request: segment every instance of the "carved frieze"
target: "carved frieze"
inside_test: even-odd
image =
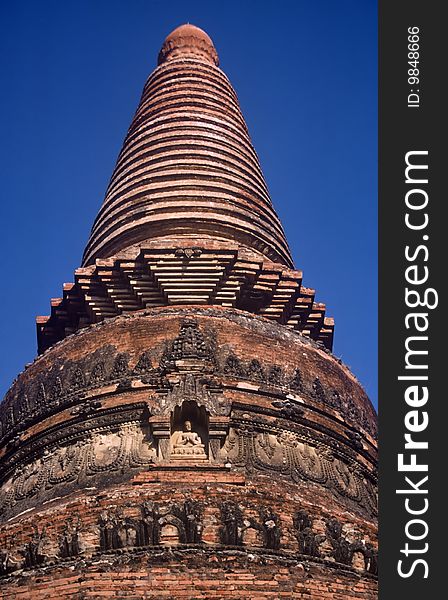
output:
[[[45,377],[25,386],[12,388],[0,406],[0,438],[13,437],[31,423],[71,406],[73,413],[81,415],[95,408],[96,399],[88,398],[86,403],[86,396],[98,387],[115,384],[117,391],[130,389],[133,380],[138,379],[143,383],[158,390],[160,411],[169,410],[188,396],[206,407],[213,414],[228,414],[228,409],[222,401],[222,376],[228,376],[253,382],[263,387],[280,389],[284,393],[299,393],[342,413],[352,426],[361,428],[376,438],[376,428],[371,418],[350,396],[342,397],[336,390],[325,389],[318,377],[307,384],[300,369],[296,368],[291,372],[286,372],[278,365],[263,364],[257,359],[242,360],[234,354],[224,350],[218,350],[216,337],[212,331],[203,332],[194,319],[185,319],[181,324],[179,334],[174,340],[168,341],[156,368],[150,351],[143,351],[132,367],[127,353],[118,353],[113,346],[107,346],[77,363],[56,364]]]
[[[295,481],[308,480],[325,486],[354,502],[370,514],[376,515],[377,511],[376,496],[374,486],[366,478],[327,449],[318,445],[311,445],[310,440],[305,436],[285,429],[276,431],[266,429],[261,431],[249,424],[243,423],[239,425],[234,423],[221,451],[222,458],[237,466],[274,473]]]
[[[0,492],[0,515],[8,515],[21,501],[37,501],[42,494],[49,495],[53,487],[56,493],[63,493],[68,483],[75,483],[105,473],[121,472],[126,469],[140,469],[151,464],[155,457],[155,450],[139,422],[127,422],[115,429],[105,426],[102,430],[96,431],[73,442],[62,445],[45,447],[40,456],[18,466],[4,484]],[[56,490],[59,485],[62,489]]]
[[[83,525],[80,514],[70,517],[62,528],[48,532],[35,526],[24,543],[11,536],[7,545],[0,549],[0,576],[10,575],[21,569],[35,569],[71,559],[86,558],[96,552],[131,552],[135,549],[141,551],[146,548],[186,544],[201,545],[204,526],[204,508],[200,501],[188,498],[180,502],[161,502],[146,500],[139,504],[128,502],[124,505],[100,508],[94,521],[89,517]],[[377,575],[377,548],[358,531],[351,542],[344,532],[345,526],[336,518],[330,517],[325,521],[326,530],[324,535],[315,526],[316,516],[303,509],[298,510],[293,516],[293,526],[297,542],[296,549],[282,543],[284,529],[289,527],[269,505],[261,504],[255,511],[252,505],[240,504],[234,500],[228,499],[217,505],[208,506],[214,511],[219,524],[214,542],[208,542],[209,550],[213,543],[252,551],[255,546],[263,550],[304,555],[310,560],[329,560],[349,567],[353,566],[355,552],[363,556],[364,571]],[[83,542],[83,534],[94,541],[94,546],[86,546]]]

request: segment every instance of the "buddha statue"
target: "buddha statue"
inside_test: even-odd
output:
[[[174,432],[171,438],[171,455],[177,458],[198,458],[202,459],[206,458],[205,447],[199,435],[193,431],[191,422],[187,420],[184,423],[183,430]]]

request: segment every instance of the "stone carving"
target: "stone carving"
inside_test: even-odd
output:
[[[190,421],[185,421],[183,430],[174,432],[171,438],[171,455],[173,458],[192,459],[205,459],[207,458],[202,440],[196,432],[192,431],[192,426]]]
[[[292,377],[290,381],[289,382],[289,388],[293,391],[298,392],[302,392],[304,386],[303,382],[303,378],[300,369],[296,368]]]
[[[210,360],[214,360],[213,351],[207,344],[201,331],[196,321],[192,319],[187,319],[182,322],[179,335],[169,346],[162,357],[160,366],[169,371],[176,367],[176,361],[188,359]]]
[[[268,384],[275,386],[282,386],[283,380],[283,374],[282,370],[279,366],[275,365],[269,369],[267,380]]]
[[[265,381],[265,372],[259,361],[254,358],[249,364],[247,371],[247,376],[248,374],[249,379],[252,379],[256,381],[263,382]]]
[[[139,358],[137,363],[134,368],[133,374],[138,375],[145,375],[152,371],[152,363],[151,358],[149,352],[144,352]]]
[[[100,516],[99,522],[100,536],[100,546],[101,550],[115,550],[119,548],[127,548],[147,546],[156,546],[160,544],[161,540],[161,530],[164,524],[169,521],[172,507],[167,508],[164,515],[161,514],[159,506],[155,503],[148,500],[143,503],[140,507],[140,518],[136,517],[124,516],[120,510],[107,511],[103,511]],[[186,537],[184,524],[179,518],[179,527],[184,542]]]
[[[216,342],[210,332],[207,341],[194,319],[185,319],[181,325],[178,337],[169,344],[161,359],[158,367],[153,368],[150,353],[144,351],[133,368],[129,366],[129,357],[126,353],[116,354],[114,346],[109,346],[77,363],[71,363],[62,369],[57,364],[44,381],[31,382],[17,389],[13,386],[0,406],[0,438],[7,436],[12,437],[22,430],[33,420],[41,420],[56,411],[71,407],[82,399],[88,391],[112,382],[117,383],[119,389],[127,389],[134,378],[139,378],[145,384],[156,388],[164,394],[168,393],[170,402],[176,403],[184,392],[186,376],[195,380],[196,394],[195,399],[204,398],[203,402],[216,405],[221,392],[218,384],[210,380],[210,374],[216,372]],[[360,427],[376,440],[377,434],[375,423],[366,410],[358,406],[350,396],[342,398],[337,390],[325,390],[320,380],[316,378],[311,385],[306,385],[300,370],[296,368],[292,374],[284,373],[278,365],[263,365],[257,359],[245,364],[233,353],[225,357],[220,371],[224,374],[251,380],[258,384],[289,389],[294,393],[309,394],[317,401],[341,412],[353,427]],[[223,415],[221,406],[216,412]],[[171,377],[175,372],[178,379]],[[205,372],[209,378],[206,384]],[[168,382],[167,375],[172,378]]]
[[[243,534],[245,527],[243,520],[242,512],[239,506],[235,502],[229,501],[224,501],[221,506],[221,521],[222,525],[220,529],[220,537],[222,545],[235,546],[242,546],[243,542]]]
[[[19,551],[22,555],[24,559],[24,568],[33,568],[42,565],[50,556],[44,551],[49,541],[44,529],[40,534],[36,529],[29,542]]]
[[[55,406],[59,404],[62,396],[63,396],[63,388],[61,379],[58,375],[54,381],[50,389],[49,400],[50,403]]]
[[[296,532],[300,553],[306,555],[319,558],[321,556],[319,548],[320,544],[326,540],[326,536],[322,534],[316,534],[312,528],[312,519],[306,511],[300,509],[294,517],[294,525]]]
[[[326,395],[323,387],[319,379],[320,378],[316,378],[313,383],[312,386],[312,395],[319,401],[323,403],[326,403]]]
[[[129,550],[152,546],[202,543],[203,515],[202,504],[192,499],[188,499],[183,502],[164,505],[148,500],[137,506],[127,503],[119,508],[103,509],[98,516],[97,527],[92,529],[91,519],[87,516],[83,531],[90,529],[98,534],[100,551]],[[36,529],[23,548],[15,549],[15,538],[11,539],[7,549],[0,550],[0,575],[7,575],[21,568],[36,568],[68,559],[87,555],[80,540],[81,518],[79,514],[75,521],[70,518],[55,540],[51,540],[44,530],[40,532]],[[331,546],[331,557],[335,562],[349,566],[353,565],[354,552],[362,553],[365,571],[377,576],[377,550],[372,543],[360,539],[350,542],[344,537],[342,524],[335,518],[329,518],[326,522],[326,535],[313,531],[313,518],[306,510],[297,510],[293,520],[300,554],[305,555],[311,559],[321,559],[326,557],[320,551],[320,547],[327,538]],[[242,507],[231,499],[220,504],[221,524],[216,542],[224,545],[251,548],[253,540],[251,533],[259,532],[264,550],[280,551],[282,526],[279,516],[269,507],[261,507],[258,518],[244,516]],[[18,553],[24,557],[22,564],[13,557]],[[52,550],[56,546],[60,548],[57,556]],[[284,551],[295,552],[287,547]]]
[[[176,257],[187,259],[190,259],[194,257],[198,257],[202,255],[203,249],[198,247],[193,247],[191,248],[176,248],[174,253]]]
[[[285,417],[293,420],[303,416],[304,412],[303,408],[295,402],[288,400],[281,400],[279,401],[273,401],[272,404],[275,408],[280,408],[281,412]]]
[[[119,471],[126,469],[139,469],[152,463],[155,457],[155,451],[147,440],[139,422],[131,422],[122,424],[112,431],[110,427],[104,427],[102,431],[73,442],[69,445],[48,447],[43,452],[41,456],[16,468],[12,476],[5,482],[0,493],[0,515],[8,513],[20,502],[41,494],[46,494],[54,486],[76,482],[85,477],[91,477],[101,473]]]
[[[174,543],[201,543],[202,537],[202,521],[201,523],[202,512],[199,503],[191,500],[187,500],[181,505],[173,504],[166,507],[160,508],[160,515],[158,522],[160,529],[160,543],[164,545],[171,545]]]
[[[78,391],[82,389],[86,386],[86,377],[81,367],[77,366],[73,371],[69,381],[68,390],[69,393],[73,393]]]
[[[264,543],[264,547],[268,549],[278,550],[280,548],[281,530],[279,517],[269,509],[262,509],[260,515],[262,523],[261,529],[263,533]]]
[[[365,570],[373,575],[378,575],[378,551],[372,544],[368,543],[364,546],[364,558]]]
[[[247,375],[246,371],[241,362],[235,355],[231,354],[226,359],[224,365],[223,370],[225,374],[235,375],[237,377],[241,378],[245,378]]]
[[[202,539],[202,521],[201,523],[202,512],[199,503],[191,500],[187,500],[181,506],[173,505],[169,508],[169,513],[163,517],[162,522],[167,520],[169,514],[180,521],[177,525],[179,533],[179,539],[181,543],[200,543]]]
[[[105,510],[100,516],[99,522],[100,536],[100,548],[105,551],[120,548],[121,546],[121,542],[118,535],[119,519],[117,515],[107,513]]]
[[[19,568],[19,563],[13,558],[8,550],[0,549],[0,576],[7,575],[12,572]]]
[[[106,379],[106,374],[104,362],[100,361],[101,362],[96,363],[92,370],[90,377],[89,384],[94,387],[102,384]]]
[[[329,397],[328,400],[329,405],[333,408],[338,411],[340,411],[342,407],[342,403],[340,395],[336,390],[333,390],[333,391]]]
[[[114,365],[110,374],[110,380],[122,379],[123,378],[127,379],[129,373],[129,369],[128,365],[129,359],[126,353],[121,353],[117,355],[115,360]]]
[[[160,535],[159,512],[158,506],[153,502],[149,501],[145,501],[141,507],[140,533],[139,546],[156,545],[160,544]]]
[[[221,451],[221,456],[237,466],[244,466],[249,469],[263,470],[287,477],[294,481],[309,480],[327,486],[356,503],[370,514],[377,515],[376,495],[372,485],[363,477],[353,471],[339,459],[312,446],[306,436],[283,429],[272,430],[268,429],[258,430],[252,425],[245,424],[231,428]]]
[[[348,430],[346,434],[348,438],[351,442],[353,446],[356,450],[361,450],[363,449],[362,436],[357,432],[352,431]]]
[[[91,399],[78,406],[77,406],[70,411],[71,415],[84,417],[95,411],[101,409],[102,405],[101,401],[95,399]]]
[[[353,559],[354,547],[343,535],[343,526],[337,519],[333,518],[327,521],[326,526],[328,539],[330,542],[333,549],[332,555],[335,561],[343,564],[350,565]]]
[[[69,519],[66,524],[62,532],[62,534],[59,540],[59,550],[61,558],[68,558],[77,556],[81,552],[81,548],[79,534],[78,530],[79,524],[75,525],[72,519]]]
[[[219,384],[214,381],[214,379],[201,373],[190,373],[177,373],[173,376],[171,388],[157,390],[160,396],[160,400],[153,409],[153,414],[167,414],[174,406],[179,406],[186,400],[195,402],[199,405],[205,407],[211,415],[222,415],[230,413],[230,403],[224,403],[223,398],[222,389]]]
[[[130,548],[138,546],[141,538],[140,527],[139,521],[128,516],[124,516],[116,512],[108,513],[107,511],[103,511],[100,516],[99,524],[100,532],[100,548],[105,551],[123,548]]]
[[[199,503],[188,499],[184,504],[182,510],[181,517],[184,523],[187,543],[200,543],[202,540],[202,524],[201,520],[202,516],[202,512]]]

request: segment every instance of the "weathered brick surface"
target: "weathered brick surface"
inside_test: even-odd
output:
[[[217,64],[217,56],[209,37],[190,25],[169,36],[161,52],[158,68],[148,81],[85,254],[85,267],[76,272],[76,283],[64,287],[64,299],[54,299],[52,317],[41,322],[42,354],[16,379],[0,409],[0,599],[45,600],[102,598],[239,599],[375,599],[377,589],[376,416],[363,388],[346,367],[330,353],[333,325],[324,318],[324,306],[314,302],[314,291],[301,287],[301,272],[294,271],[282,229],[272,206],[233,91]],[[199,232],[203,235],[204,249],[194,247]],[[173,148],[181,138],[186,148]],[[124,251],[109,261],[110,252]]]
[[[375,579],[366,577],[362,578],[351,572],[342,572],[322,565],[305,562],[280,560],[273,557],[246,557],[230,550],[225,554],[216,553],[212,556],[202,553],[174,553],[161,556],[148,566],[148,557],[132,556],[132,565],[116,566],[121,560],[102,557],[100,568],[86,565],[71,565],[36,576],[31,574],[0,591],[1,600],[60,600],[69,598],[76,600],[114,598],[139,600],[165,598],[172,600],[183,598],[190,600],[208,599],[212,598],[234,600],[298,599],[331,600],[361,599],[374,600],[377,596]],[[72,570],[75,566],[78,575],[72,576]]]
[[[132,598],[168,597],[177,598],[227,597],[290,598],[374,598],[375,580],[367,571],[363,549],[376,546],[375,502],[359,473],[374,481],[376,444],[371,434],[357,424],[346,410],[348,398],[372,420],[367,398],[354,377],[330,355],[295,332],[240,311],[203,307],[172,307],[121,317],[84,330],[53,347],[31,365],[18,381],[18,386],[49,385],[56,368],[62,389],[70,389],[71,374],[81,372],[84,388],[77,388],[72,404],[32,423],[23,434],[21,446],[4,446],[4,460],[9,470],[2,498],[9,521],[3,525],[0,547],[8,552],[9,566],[4,574],[4,598],[44,597],[45,581],[58,581],[50,597],[126,597],[127,585]],[[120,463],[118,446],[140,431],[149,436],[166,411],[198,392],[191,391],[178,399],[175,394],[185,361],[182,357],[181,331],[195,337],[205,357],[193,361],[188,369],[203,369],[210,389],[217,389],[216,398],[203,400],[210,413],[210,427],[224,430],[219,454],[203,463],[169,461],[158,453],[144,467],[131,462]],[[200,509],[200,544],[185,543],[175,532],[162,529],[157,544],[144,547],[134,540],[127,546],[106,553],[101,545],[101,519],[105,513],[123,522],[142,523],[142,505],[148,501],[156,504],[163,523],[181,510],[185,502],[196,502]],[[230,501],[241,513],[239,551],[223,543],[223,504]],[[309,515],[312,532],[321,538],[316,556],[304,555],[295,520],[300,510]],[[127,356],[126,370],[117,384],[105,376],[96,387],[88,387],[99,357],[105,356],[105,373],[117,370],[117,357]],[[327,526],[334,518],[343,526],[336,543],[356,546],[345,565],[335,563],[335,549]],[[80,550],[72,562],[61,555],[61,544],[68,522],[76,526]],[[154,373],[164,365],[169,389],[136,371],[143,352]],[[37,533],[46,539],[41,548],[42,563],[26,566],[23,557]],[[273,519],[280,532],[277,548],[271,547],[263,523]],[[79,475],[58,483],[57,478],[71,472],[73,461],[79,460]],[[288,381],[299,370],[301,374],[300,391],[292,390]],[[82,466],[93,451],[100,472]],[[35,467],[27,467],[26,441],[35,454]],[[335,390],[342,400],[338,409],[327,401]],[[102,402],[93,412],[79,412],[88,402]],[[130,429],[129,416],[119,417],[125,409],[137,419]],[[211,577],[208,566],[216,560],[218,570]],[[246,356],[260,365],[251,372]],[[66,574],[77,573],[80,578],[66,582]],[[108,424],[113,415],[118,415],[117,426]],[[111,444],[105,458],[101,450]],[[163,570],[153,577],[155,567]],[[316,377],[322,386],[316,391]],[[105,570],[104,577],[94,577]]]

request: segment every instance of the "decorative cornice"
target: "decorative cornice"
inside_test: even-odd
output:
[[[60,340],[80,329],[108,318],[149,308],[173,305],[216,305],[244,310],[295,329],[331,350],[333,341],[334,320],[325,316],[326,304],[314,302],[315,291],[302,285],[302,273],[268,261],[260,261],[241,250],[232,250],[196,248],[176,248],[158,249],[142,247],[131,256],[123,254],[106,260],[97,259],[93,265],[75,270],[75,283],[64,284],[63,297],[51,299],[51,316],[37,317],[38,352],[41,353]]]

